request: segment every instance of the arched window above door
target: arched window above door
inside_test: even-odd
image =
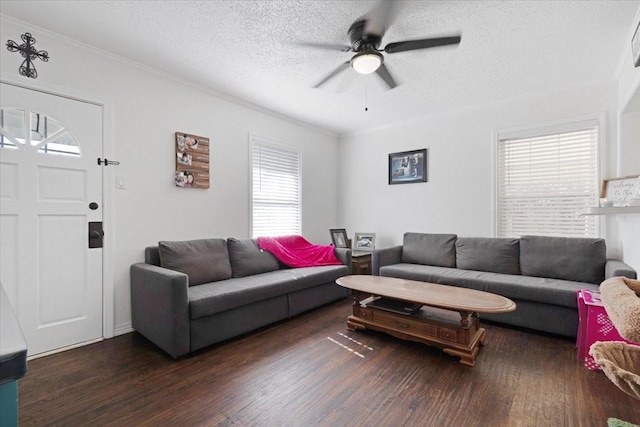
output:
[[[48,116],[37,112],[13,108],[2,108],[0,112],[0,149],[26,149],[33,148],[42,153],[75,156],[80,156],[80,148],[76,139],[60,122]]]

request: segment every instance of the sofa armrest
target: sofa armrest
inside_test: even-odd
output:
[[[636,271],[630,266],[623,262],[619,260],[611,259],[607,259],[605,266],[605,279],[622,276],[632,279],[636,279],[637,275]]]
[[[351,249],[347,248],[334,248],[334,252],[337,259],[349,268],[349,273],[351,273],[352,265],[352,253]]]
[[[403,247],[401,245],[388,248],[374,250],[372,256],[372,274],[379,277],[379,273],[380,267],[387,265],[389,265],[401,263],[402,257],[402,251]]]
[[[133,328],[175,358],[190,353],[190,328],[188,290],[188,276],[183,273],[144,263],[132,264],[130,269],[131,281],[131,311]]]

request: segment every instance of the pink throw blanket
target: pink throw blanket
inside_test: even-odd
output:
[[[342,264],[335,256],[333,246],[323,245],[315,245],[309,242],[301,236],[291,235],[292,236],[269,237],[258,237],[258,246],[263,250],[270,252],[281,262],[290,267],[303,267],[333,265],[338,265]]]

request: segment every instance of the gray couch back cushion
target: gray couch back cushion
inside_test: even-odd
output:
[[[227,242],[233,277],[244,277],[253,275],[277,270],[280,268],[278,260],[270,253],[262,250],[258,247],[256,239],[242,239],[228,238]]]
[[[454,234],[438,234],[416,233],[409,232],[404,234],[402,254],[402,263],[409,263],[456,268],[456,254],[455,243],[457,236]]]
[[[149,247],[145,248],[145,263],[153,265],[160,266],[161,264],[160,259],[159,250],[158,246],[151,246],[153,247]]]
[[[455,243],[456,249],[456,266],[460,269],[491,272],[515,275],[520,275],[519,252],[519,240],[507,238],[458,238]]]
[[[184,273],[189,276],[189,286],[197,285],[232,278],[232,272],[227,249],[227,242],[223,239],[200,239],[202,240],[182,241],[163,241],[159,242],[159,250],[161,266],[166,268]]]
[[[604,279],[604,273],[606,261],[606,245],[603,239],[553,237],[543,236],[522,236],[520,240],[520,263],[522,275],[553,278],[597,284],[601,283]]]

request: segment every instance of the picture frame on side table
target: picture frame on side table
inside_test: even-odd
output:
[[[388,179],[389,185],[396,184],[414,183],[421,182],[427,182],[427,149],[414,150],[389,154],[388,161]]]
[[[635,67],[640,67],[640,22],[639,22],[631,41],[632,52],[633,58],[633,62]]]
[[[363,251],[372,252],[375,247],[375,239],[376,233],[355,233],[353,243],[353,251]]]
[[[346,231],[345,229],[330,229],[330,233],[333,244],[336,248],[349,248],[349,242]]]

